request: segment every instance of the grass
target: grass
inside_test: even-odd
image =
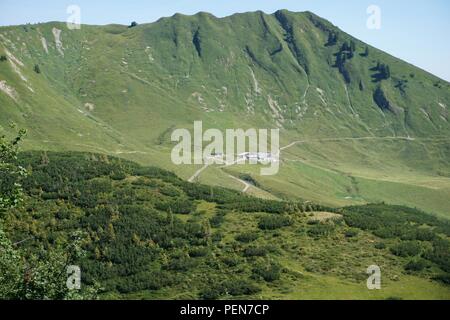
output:
[[[275,241],[284,253],[275,259],[282,264],[285,269],[281,281],[265,286],[258,298],[269,299],[383,299],[395,297],[406,299],[448,299],[450,295],[450,289],[446,286],[427,280],[403,273],[403,262],[391,256],[387,250],[380,250],[374,249],[374,243],[380,239],[361,231],[355,239],[348,239],[343,235],[344,231],[339,227],[334,235],[314,241],[302,232],[306,225],[306,219],[302,217],[295,217],[295,223],[291,226],[271,232],[262,232],[258,230],[256,221],[259,215],[251,214],[231,213],[226,216],[226,222],[223,228],[226,236],[223,240],[225,243],[233,241],[235,235],[248,231],[260,233],[260,237],[254,244],[261,245],[269,245]],[[367,267],[373,264],[380,265],[382,272],[382,289],[373,291],[367,289],[366,280],[368,276],[365,272]]]
[[[282,265],[283,271],[281,279],[270,283],[257,281],[263,291],[249,298],[259,299],[316,300],[378,300],[393,299],[416,300],[448,300],[450,296],[450,288],[444,285],[428,279],[424,275],[416,274],[407,274],[402,270],[406,260],[402,258],[392,256],[387,249],[375,249],[373,244],[380,240],[367,232],[360,232],[356,238],[349,239],[344,236],[345,228],[339,227],[331,236],[313,240],[302,231],[307,225],[307,218],[298,216],[294,218],[295,223],[291,226],[273,231],[262,231],[258,229],[257,224],[258,219],[265,214],[247,214],[236,212],[226,214],[226,222],[220,229],[224,236],[221,242],[224,245],[234,243],[236,235],[246,232],[258,233],[258,239],[250,244],[257,246],[269,246],[275,243],[278,251],[272,258]],[[155,292],[138,292],[125,296],[131,299],[195,299],[196,292],[192,290],[190,283],[194,285],[201,277],[202,270],[191,276],[189,282],[176,287]],[[366,283],[368,276],[365,272],[368,266],[375,264],[379,265],[382,271],[381,290],[368,290]],[[225,296],[226,299],[237,299],[245,297],[237,297]],[[107,295],[103,298],[110,298],[115,296]],[[254,262],[254,259],[248,259],[247,262]]]
[[[74,231],[86,231],[83,246],[87,253],[86,257],[77,262],[84,270],[86,286],[98,280],[104,289],[101,299],[198,299],[206,296],[224,299],[384,299],[392,298],[411,299],[450,299],[450,287],[433,279],[448,272],[449,223],[419,211],[397,206],[375,205],[336,209],[322,207],[312,203],[282,203],[241,196],[229,190],[188,183],[161,169],[147,168],[115,158],[79,153],[49,153],[44,163],[40,152],[20,154],[20,162],[32,172],[23,182],[26,195],[23,206],[5,213],[5,231],[14,243],[31,236],[34,240],[23,244],[22,250],[34,252],[42,246],[49,250],[58,244],[62,246],[69,242]],[[366,288],[367,268],[375,264],[381,268],[382,290],[371,291]],[[407,271],[406,265],[419,257],[425,266],[417,271]],[[256,288],[261,290],[244,296],[246,288]],[[403,248],[400,255],[394,248]]]
[[[299,140],[308,141],[283,151],[281,171],[274,177],[259,177],[259,167],[229,167],[233,176],[248,172],[261,184],[258,188],[251,186],[247,193],[264,198],[304,199],[335,206],[381,201],[417,207],[443,217],[449,217],[450,181],[448,108],[450,104],[450,84],[386,53],[371,47],[369,57],[361,56],[367,45],[313,14],[280,11],[275,14],[245,13],[219,19],[207,14],[188,16],[179,15],[129,29],[125,26],[82,26],[81,30],[70,32],[63,23],[52,22],[26,26],[0,27],[0,54],[10,53],[24,64],[17,67],[28,82],[23,81],[12,65],[12,58],[0,63],[0,78],[17,91],[17,102],[0,91],[0,133],[9,133],[8,124],[11,120],[30,131],[24,147],[28,150],[74,150],[105,153],[168,169],[187,180],[201,167],[192,165],[174,166],[170,160],[171,143],[170,132],[176,128],[192,128],[194,120],[202,120],[205,128],[280,128],[283,145]],[[203,183],[242,190],[243,185],[218,168],[210,167],[197,178]],[[356,53],[346,64],[351,80],[348,84],[335,66],[337,53],[345,41],[355,41]],[[374,69],[378,61],[390,66],[392,77],[381,82],[373,81]],[[380,85],[394,111],[383,111],[374,103],[373,94]],[[52,28],[60,28],[64,57],[56,48]],[[339,32],[340,40],[335,46],[325,46],[330,31]],[[193,42],[193,37],[199,29],[200,49]],[[325,140],[351,138],[372,137],[368,140]],[[41,67],[40,75],[32,70],[37,63]],[[48,45],[48,54],[43,48],[42,37]],[[399,81],[407,86],[399,90]],[[416,140],[397,139],[410,136]],[[85,104],[93,104],[92,111]]]
[[[450,205],[450,181],[448,177],[440,175],[437,170],[413,168],[414,157],[423,165],[427,165],[426,159],[430,159],[433,155],[429,153],[414,152],[423,146],[422,142],[408,142],[400,141],[384,143],[380,142],[343,142],[309,143],[295,146],[282,152],[280,171],[277,175],[264,177],[259,175],[260,166],[239,165],[227,168],[237,175],[241,172],[247,173],[257,180],[261,188],[281,198],[296,199],[300,198],[334,206],[375,202],[382,202],[406,205],[419,208],[437,215],[448,218],[448,209]],[[396,148],[413,155],[407,159],[408,163],[399,161],[388,151]],[[446,162],[442,157],[440,163]],[[222,179],[215,183],[221,184]],[[388,152],[383,152],[383,147]],[[441,148],[445,148],[444,142]]]

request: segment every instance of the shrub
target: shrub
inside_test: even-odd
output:
[[[367,45],[365,48],[364,54],[363,52],[362,56],[364,57],[368,57],[369,55],[369,49]]]
[[[167,184],[164,185],[163,185],[159,188],[159,192],[164,195],[171,197],[178,197],[182,195],[182,191],[179,189],[171,185]]]
[[[311,219],[307,221],[307,224],[310,225],[315,225],[320,224],[320,220],[316,219]]]
[[[435,263],[443,270],[450,273],[450,241],[441,238],[437,238],[432,241],[433,248],[424,255],[425,258]]]
[[[354,228],[352,228],[350,229],[345,232],[345,236],[348,238],[356,237],[359,233],[359,230]]]
[[[124,180],[126,178],[126,174],[122,171],[116,171],[112,173],[111,172],[110,177],[111,179],[117,181]]]
[[[223,213],[219,213],[209,219],[211,227],[215,228],[219,228],[225,220],[225,214]]]
[[[116,285],[116,289],[121,293],[128,293],[145,290],[158,290],[173,283],[172,277],[166,272],[145,272],[121,278],[117,281]]]
[[[236,279],[234,280],[229,280],[224,283],[225,287],[228,293],[233,296],[252,295],[257,293],[261,291],[261,290],[258,286],[247,280]]]
[[[259,237],[258,233],[254,232],[246,232],[238,235],[237,235],[235,239],[240,242],[245,243],[249,243],[254,241],[258,239]]]
[[[34,67],[34,71],[38,74],[42,73],[41,72],[40,68],[38,64],[37,63]]]
[[[326,46],[332,46],[336,44],[338,40],[339,36],[339,34],[334,31],[329,31],[328,40],[326,44]]]
[[[427,267],[428,265],[427,261],[423,259],[419,258],[420,259],[415,259],[408,262],[405,266],[405,270],[410,271],[421,271]]]
[[[138,177],[138,178],[132,181],[131,184],[137,186],[142,186],[155,187],[158,185],[155,185],[155,181],[147,178],[148,177]]]
[[[380,108],[383,110],[390,110],[391,108],[391,104],[389,100],[387,98],[385,94],[385,93],[381,87],[382,86],[378,86],[374,92],[373,97],[373,98],[375,102],[378,106]]]
[[[168,270],[181,271],[187,271],[195,266],[194,260],[191,259],[183,256],[184,257],[179,257],[171,260],[168,265],[167,268]]]
[[[240,174],[239,177],[240,179],[245,181],[257,187],[261,186],[259,184],[251,175],[247,174],[243,173],[245,174]]]
[[[278,263],[269,262],[271,263],[264,262],[266,263],[259,263],[253,268],[252,273],[253,271],[253,276],[257,278],[261,278],[268,282],[272,282],[280,279],[282,268]]]
[[[7,59],[6,55],[1,55],[0,57],[0,61],[3,62],[3,61],[7,61]]]
[[[316,225],[313,225],[309,228],[307,232],[309,236],[314,238],[325,237],[329,236],[335,229],[335,225],[330,223],[320,223]]]
[[[267,253],[267,249],[263,247],[257,247],[253,246],[251,247],[247,247],[244,251],[243,253],[245,257],[259,257],[266,256],[268,252]]]
[[[247,197],[237,196],[228,200],[226,204],[221,205],[222,208],[230,210],[236,210],[244,212],[261,212],[277,214],[291,213],[295,212],[300,209],[298,203],[293,203],[271,200],[267,200]]]
[[[280,228],[289,226],[293,224],[292,220],[290,217],[281,215],[277,215],[273,214],[275,215],[268,215],[261,218],[259,222],[258,227],[263,230],[275,230]]]
[[[238,265],[240,261],[240,259],[236,256],[226,256],[222,258],[222,262],[228,266],[230,267],[234,267]]]
[[[202,257],[206,256],[209,253],[208,248],[202,247],[198,247],[200,248],[194,248],[189,251],[189,255],[191,258]]]
[[[416,241],[403,241],[396,245],[395,245],[390,249],[393,254],[398,256],[405,257],[409,257],[418,255],[421,253],[422,249],[421,244]]]
[[[223,237],[222,233],[218,232],[217,232],[213,233],[213,234],[211,238],[213,242],[221,242],[221,241]]]
[[[178,214],[189,214],[194,210],[194,206],[193,202],[188,199],[181,198],[177,198],[172,200],[159,202],[155,203],[155,208],[162,211],[166,212],[170,212]]]
[[[44,192],[41,196],[42,199],[45,200],[54,200],[59,199],[59,194],[56,192]]]
[[[234,296],[252,295],[257,293],[261,291],[261,290],[258,286],[247,280],[235,279],[231,279],[223,282],[224,283],[210,285],[201,292],[200,295],[201,298],[207,300],[215,300],[228,293],[229,295]]]
[[[217,285],[215,285],[209,286],[199,293],[200,297],[201,298],[205,300],[216,300],[226,293],[226,289],[223,285],[219,284]]]
[[[379,242],[375,244],[375,248],[381,250],[381,249],[385,249],[386,248],[386,244],[383,242]]]
[[[439,281],[445,284],[450,285],[450,274],[442,274],[438,275],[433,278],[434,280]]]
[[[421,241],[431,241],[436,238],[436,237],[435,233],[431,230],[422,228],[420,228],[416,230],[415,235],[415,239]]]
[[[56,216],[57,218],[62,220],[63,219],[69,219],[71,216],[71,212],[66,208],[61,208],[56,214]]]

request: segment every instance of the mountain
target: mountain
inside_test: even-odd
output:
[[[450,206],[449,125],[450,87],[449,83],[358,40],[310,12],[298,13],[282,10],[269,15],[262,12],[245,13],[219,18],[207,13],[199,13],[193,16],[176,15],[132,28],[120,25],[94,26],[83,25],[80,30],[69,30],[64,23],[56,22],[0,28],[0,101],[0,131],[9,134],[8,123],[12,121],[29,130],[26,149],[64,151],[68,150],[91,151],[120,156],[146,165],[153,164],[175,172],[184,179],[194,178],[201,182],[240,190],[251,180],[247,193],[266,198],[305,199],[332,206],[378,202],[407,205],[446,217]],[[280,128],[283,147],[281,171],[277,176],[259,177],[257,166],[211,167],[196,175],[201,166],[174,166],[170,160],[171,147],[170,134],[176,128],[192,128],[194,120],[202,120],[205,128]]]

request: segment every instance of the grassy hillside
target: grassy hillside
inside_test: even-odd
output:
[[[170,172],[152,167],[142,167],[134,163],[98,154],[35,152],[21,154],[20,162],[31,173],[23,183],[26,196],[23,208],[9,210],[3,218],[4,229],[23,252],[48,252],[69,245],[75,231],[81,238],[82,247],[88,254],[76,262],[81,268],[85,286],[98,285],[102,298],[163,299],[356,299],[449,299],[450,245],[450,224],[420,211],[399,206],[375,205],[329,208],[309,202],[283,202],[249,197],[232,190],[185,182]],[[379,265],[382,272],[382,290],[371,291],[366,288],[367,266]]]
[[[255,168],[229,168],[238,175],[245,171],[260,182],[260,186],[250,188],[248,192],[267,198],[311,199],[331,205],[358,204],[377,201],[413,206],[443,216],[448,216],[450,188],[448,107],[450,103],[450,84],[354,38],[312,13],[295,13],[282,10],[270,15],[260,12],[237,14],[220,19],[204,12],[193,16],[178,15],[132,28],[118,25],[100,26],[84,26],[79,30],[68,30],[65,24],[57,22],[0,28],[0,54],[7,59],[0,62],[0,131],[7,133],[10,120],[29,130],[27,150],[72,150],[96,152],[119,156],[147,165],[157,165],[175,172],[187,180],[200,168],[195,166],[174,166],[170,160],[170,132],[177,127],[191,128],[194,120],[203,120],[205,128],[280,128],[283,146],[292,146],[282,151],[282,169],[280,175],[272,177],[258,177]],[[219,168],[209,167],[197,178],[207,183],[242,190],[242,184]]]

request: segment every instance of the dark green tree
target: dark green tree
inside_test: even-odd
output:
[[[336,32],[332,31],[330,31],[328,36],[328,40],[326,45],[328,46],[332,46],[336,44],[338,40],[338,34]]]
[[[360,80],[359,84],[359,88],[361,91],[365,91],[363,90],[365,89],[364,84],[362,80]]]
[[[369,47],[367,46],[366,45],[365,50],[363,54],[364,57],[368,57],[370,52],[369,51]]]
[[[387,65],[386,64],[384,76],[385,79],[389,79],[391,76],[390,67]]]
[[[373,97],[376,104],[383,110],[389,110],[391,109],[391,105],[384,92],[380,85],[378,86],[374,92]]]
[[[19,144],[27,132],[20,129],[15,138],[9,141],[5,136],[0,136],[0,260],[0,299],[12,299],[16,300],[33,299],[43,300],[48,299],[72,299],[95,298],[96,290],[86,290],[82,293],[69,290],[66,283],[67,279],[66,267],[81,257],[82,253],[80,242],[81,238],[78,233],[74,234],[68,247],[64,249],[58,248],[54,250],[40,250],[39,254],[29,254],[17,248],[18,243],[14,244],[9,240],[3,229],[3,216],[6,211],[19,206],[24,197],[21,182],[27,173],[25,169],[19,165],[17,157]]]
[[[20,130],[14,139],[9,140],[4,136],[0,136],[0,175],[3,179],[0,179],[0,212],[18,206],[22,200],[23,195],[22,190],[21,181],[26,175],[26,169],[19,165],[17,157],[19,143],[26,134],[26,130]],[[15,128],[15,125],[11,125],[12,128]]]
[[[382,63],[378,62],[376,68],[379,73],[379,79],[384,80],[386,80],[390,78],[391,76],[391,70],[387,64]]]
[[[35,64],[34,69],[34,71],[38,74],[42,73],[41,72],[40,68],[38,64]]]

